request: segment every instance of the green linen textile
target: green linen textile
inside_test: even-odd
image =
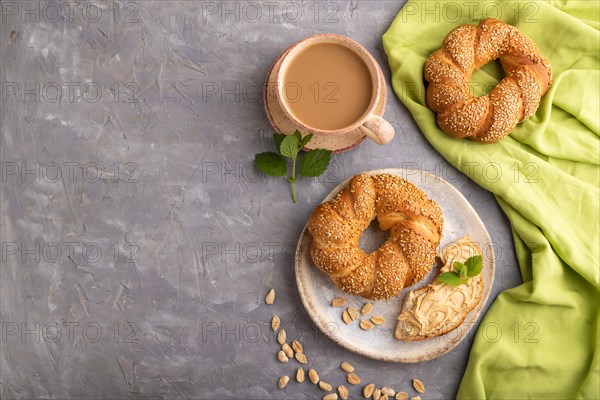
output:
[[[494,195],[510,221],[517,255],[524,284],[499,294],[481,322],[458,394],[458,398],[600,398],[599,344],[600,196],[600,22],[598,1],[468,1],[464,2],[408,1],[382,38],[392,73],[393,88],[433,147],[452,164]],[[516,26],[536,43],[553,67],[553,83],[535,115],[497,143],[484,145],[465,139],[451,139],[437,127],[434,114],[426,106],[423,67],[429,54],[439,48],[446,34],[455,27],[467,23],[476,24],[484,17],[496,17]],[[491,62],[473,75],[472,89],[476,96],[488,92],[503,75],[497,62]],[[501,262],[495,268],[507,268]]]

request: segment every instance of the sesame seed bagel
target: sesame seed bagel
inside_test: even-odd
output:
[[[320,204],[313,212],[308,222],[308,230],[313,238],[311,245],[311,258],[319,269],[330,276],[334,283],[343,291],[370,299],[387,299],[398,295],[403,288],[412,285],[425,277],[434,263],[443,228],[443,218],[440,206],[411,183],[395,175],[387,174],[372,175],[360,174],[353,177],[346,188],[342,189],[331,201]],[[369,255],[357,246],[362,233],[376,217],[381,230],[390,231],[389,239],[378,249]]]
[[[475,141],[488,143],[496,142],[511,132],[515,125],[531,117],[537,109],[542,96],[547,92],[552,80],[552,73],[550,64],[533,42],[515,27],[493,18],[483,19],[478,25],[465,25],[457,27],[448,34],[444,40],[441,48],[430,55],[424,67],[424,75],[427,82],[427,103],[430,109],[437,114],[437,123],[442,130],[452,137],[461,138],[467,137]],[[505,76],[489,94],[475,98],[471,93],[469,84],[473,72],[489,62],[498,58],[505,72]]]

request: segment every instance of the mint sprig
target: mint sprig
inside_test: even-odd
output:
[[[479,254],[466,260],[464,264],[460,262],[454,262],[454,271],[445,272],[439,275],[437,279],[441,282],[453,286],[459,286],[460,284],[464,284],[468,286],[468,280],[480,274],[483,266],[482,262],[482,258]]]
[[[291,185],[292,197],[293,202],[296,203],[296,189],[295,184],[302,176],[307,177],[315,177],[320,175],[326,171],[329,165],[331,158],[331,150],[317,149],[306,152],[300,159],[298,175],[296,172],[296,165],[299,158],[299,153],[314,136],[310,133],[303,137],[297,129],[292,135],[287,135],[274,132],[273,136],[278,152],[267,152],[256,154],[255,159],[255,164],[258,169],[264,173],[271,176],[286,176]],[[292,165],[291,172],[291,176],[288,176],[288,165],[286,158],[291,160]]]

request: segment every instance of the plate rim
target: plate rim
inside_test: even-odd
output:
[[[349,341],[344,341],[342,337],[325,329],[317,318],[320,314],[311,308],[310,300],[299,274],[300,265],[299,261],[303,250],[302,243],[307,233],[308,219],[302,230],[297,243],[294,262],[294,270],[298,291],[303,305],[312,322],[316,325],[321,332],[333,342],[352,352],[374,360],[399,363],[416,363],[435,359],[448,353],[460,344],[483,316],[483,310],[489,299],[495,278],[495,253],[491,237],[482,219],[465,196],[449,182],[435,174],[420,169],[402,168],[383,168],[360,172],[345,179],[333,188],[323,199],[319,204],[321,204],[334,196],[345,187],[354,176],[361,174],[391,174],[396,175],[418,186],[417,184],[407,177],[409,173],[418,173],[423,178],[429,178],[444,183],[461,198],[466,206],[477,218],[483,229],[484,239],[489,243],[491,271],[489,283],[484,281],[487,286],[478,305],[466,315],[476,312],[475,321],[461,331],[460,338],[450,342],[430,353],[420,356],[410,356],[406,357],[390,356],[383,354],[376,354],[362,349]],[[450,334],[464,325],[464,320],[458,327],[447,333],[427,340],[432,340]]]

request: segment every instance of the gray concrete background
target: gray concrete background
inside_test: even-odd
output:
[[[276,388],[277,377],[294,370],[295,362],[283,366],[274,359],[278,347],[267,325],[273,314],[279,314],[289,336],[302,339],[311,364],[335,387],[345,381],[338,362],[351,361],[364,381],[414,392],[409,383],[416,376],[428,387],[424,399],[453,398],[465,367],[474,333],[449,354],[432,361],[411,365],[383,363],[357,356],[332,343],[316,330],[300,303],[293,272],[293,252],[298,236],[313,207],[340,181],[363,170],[391,167],[418,167],[448,179],[466,196],[487,226],[495,246],[497,267],[491,302],[499,292],[520,282],[509,225],[493,197],[447,164],[422,136],[406,109],[390,91],[386,115],[400,134],[385,148],[366,142],[352,151],[335,156],[329,171],[320,178],[298,183],[299,202],[291,203],[287,182],[258,175],[251,162],[255,153],[274,149],[260,89],[271,63],[287,45],[313,33],[332,32],[349,36],[364,45],[381,64],[389,81],[389,71],[380,38],[402,6],[402,1],[256,2],[160,1],[76,3],[72,2],[3,2],[0,36],[2,93],[1,140],[1,318],[0,397],[76,399],[89,398],[194,398],[213,399],[320,398],[324,393],[309,383],[291,383],[283,392]],[[269,308],[262,300],[271,286],[277,290],[277,302]],[[350,397],[358,397],[359,388],[353,387]]]

